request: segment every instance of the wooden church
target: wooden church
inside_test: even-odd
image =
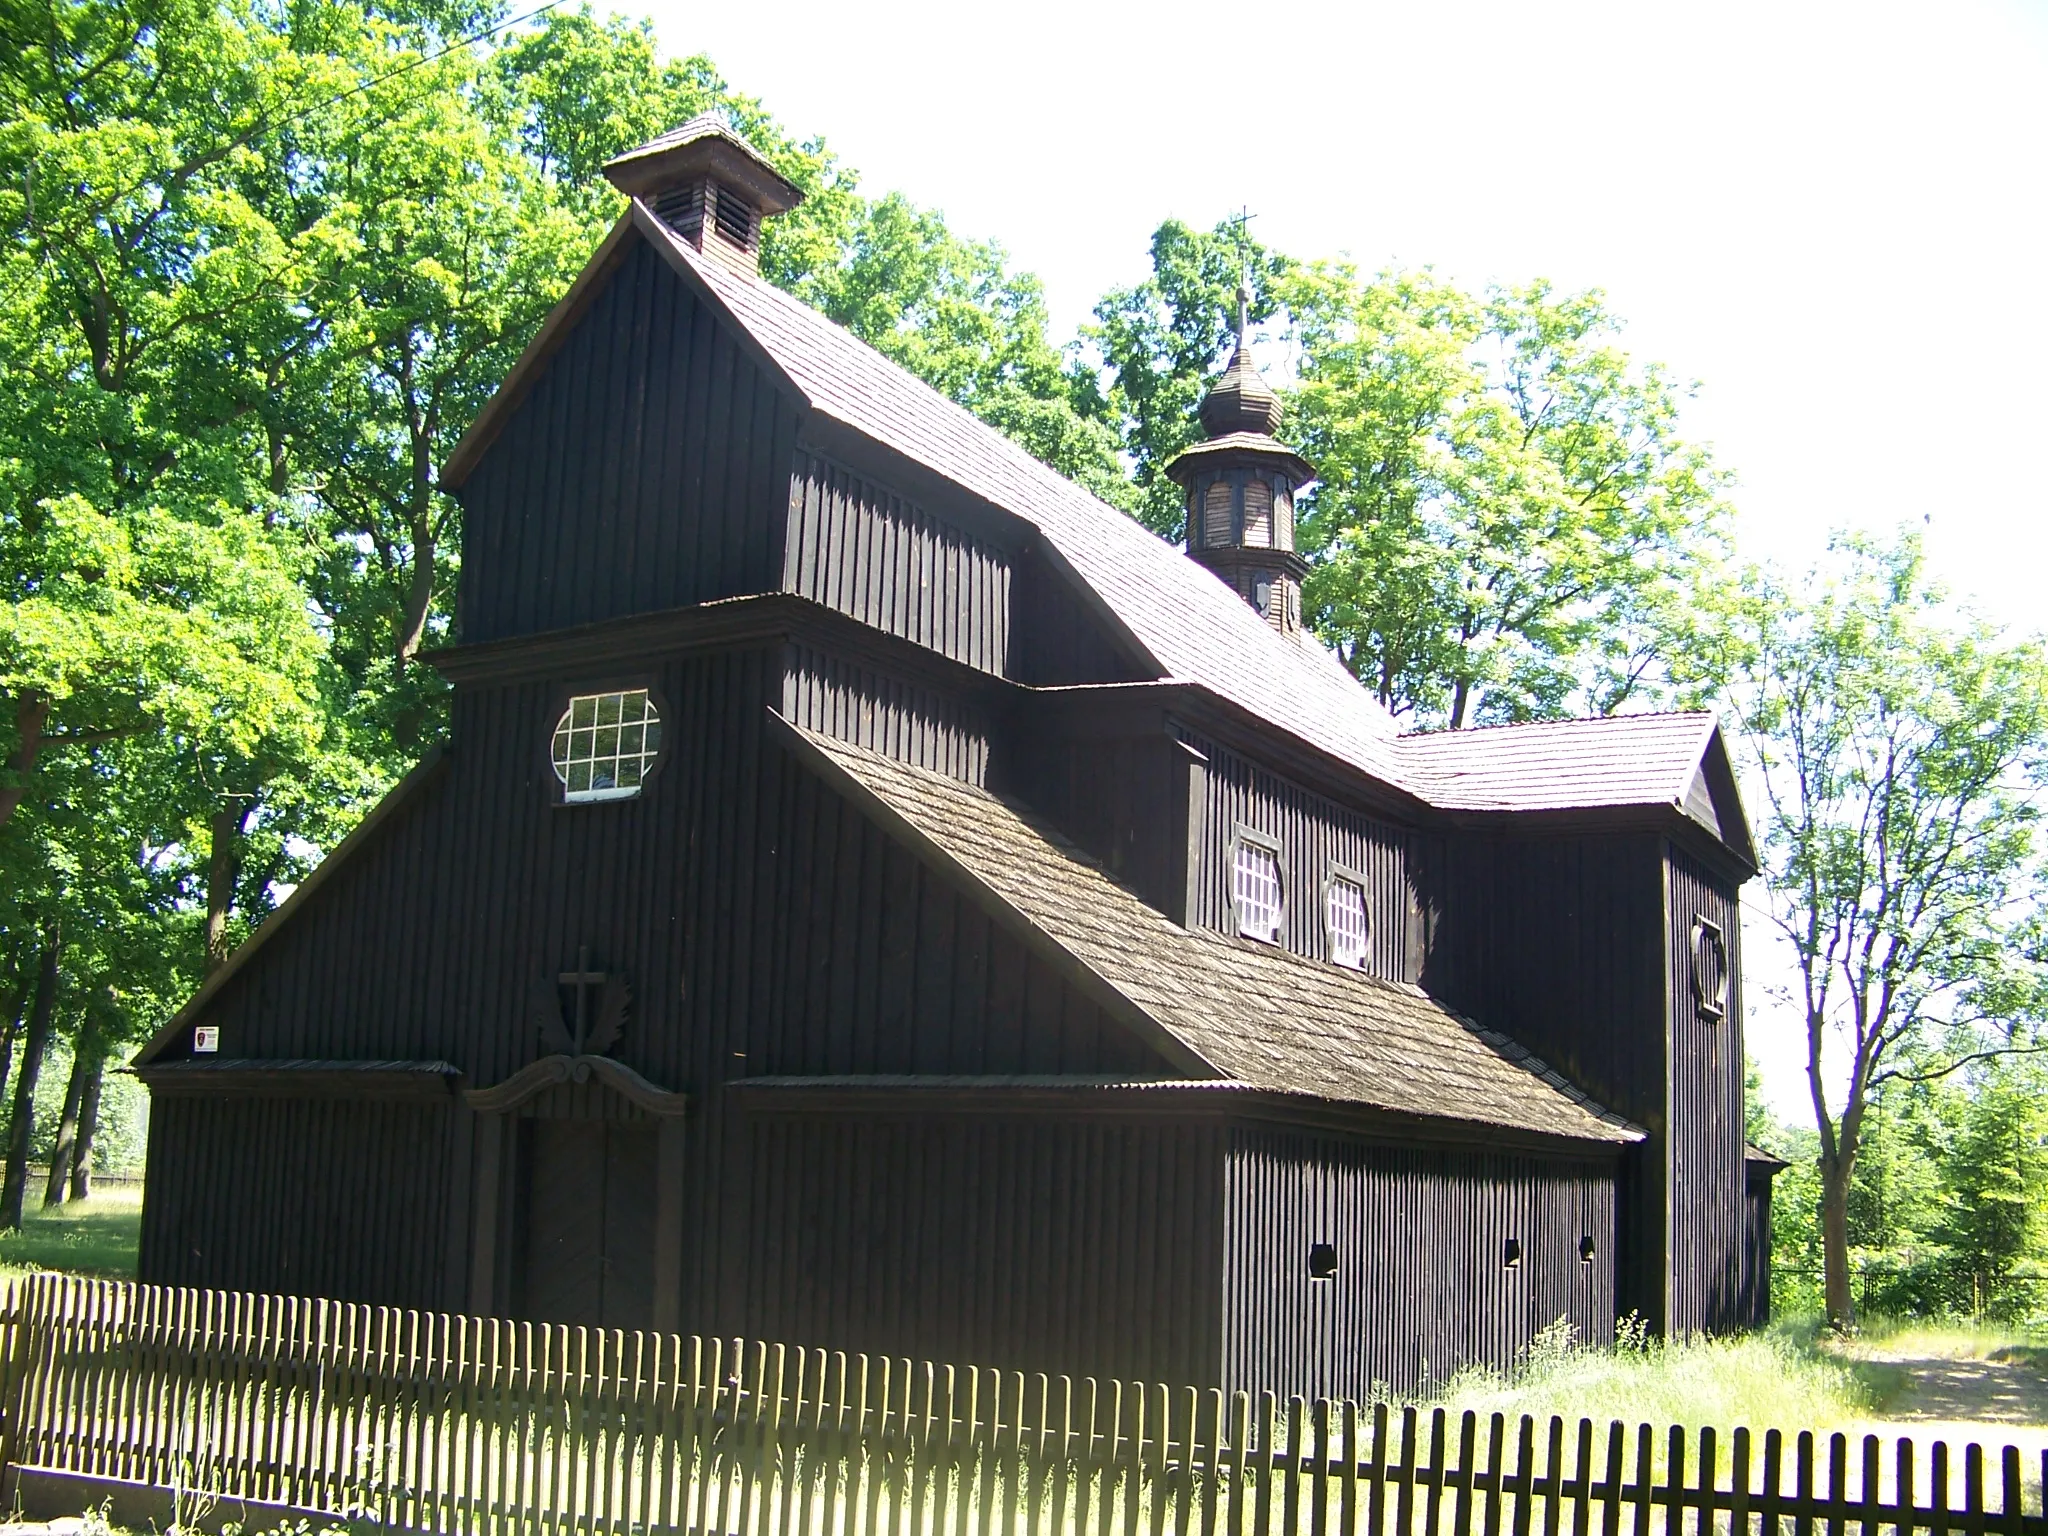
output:
[[[444,469],[466,516],[457,644],[433,658],[453,686],[451,732],[139,1055],[153,1101],[140,1267],[143,1279],[734,1336],[1044,1370],[1346,1395],[1508,1361],[1558,1318],[1599,1342],[1631,1311],[1668,1334],[1735,1328],[1759,1316],[1769,1167],[1745,1160],[1737,899],[1756,861],[1715,719],[1695,713],[1407,735],[1303,628],[1292,503],[1313,469],[1276,438],[1280,406],[1241,345],[1201,407],[1206,438],[1170,466],[1188,499],[1188,549],[1161,543],[756,274],[760,227],[801,195],[724,126],[700,118],[607,167],[632,202]]]

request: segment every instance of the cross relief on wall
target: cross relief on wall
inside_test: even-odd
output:
[[[536,981],[529,996],[529,1016],[538,1033],[542,1053],[575,1057],[606,1055],[619,1042],[631,1002],[630,988],[624,975],[591,969],[589,948],[587,944],[580,947],[575,969],[558,974],[555,982]],[[565,1022],[561,993],[565,989],[573,991],[572,1022]]]

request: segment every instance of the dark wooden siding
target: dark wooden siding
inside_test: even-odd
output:
[[[783,831],[768,919],[784,934],[759,1014],[743,1075],[878,1073],[1099,1073],[1163,1076],[1165,1064],[973,901],[883,833],[856,808],[791,760],[776,770]]]
[[[1744,1327],[1761,1328],[1770,1322],[1773,1245],[1772,1205],[1773,1179],[1766,1170],[1752,1166],[1748,1172],[1743,1213],[1742,1289],[1737,1308],[1737,1323]]]
[[[1740,911],[1735,887],[1674,847],[1668,850],[1670,1006],[1670,1153],[1671,1329],[1674,1333],[1728,1330],[1742,1325],[1745,1165],[1745,1062],[1742,1042],[1739,949]],[[1720,927],[1729,959],[1725,1016],[1713,1021],[1700,1009],[1692,983],[1692,934],[1696,917]]]
[[[1613,1330],[1614,1182],[1607,1167],[1540,1159],[1369,1146],[1335,1135],[1246,1128],[1233,1135],[1226,1184],[1224,1386],[1365,1398],[1388,1386],[1411,1393],[1471,1362],[1510,1368],[1537,1332],[1562,1319],[1586,1342],[1608,1342]],[[1327,1281],[1309,1277],[1310,1248],[1323,1242],[1336,1247],[1337,1272]],[[1519,1265],[1505,1263],[1509,1238],[1522,1245]],[[1594,1238],[1594,1258],[1582,1261],[1579,1243]]]
[[[730,1191],[734,1223],[747,1231],[744,1263],[735,1252],[722,1319],[729,1332],[842,1348],[1044,1371],[1214,1385],[1218,1375],[1221,1128],[1098,1120],[1061,1123],[962,1117],[884,1121],[759,1118],[747,1129],[744,1177]]]
[[[1230,934],[1237,931],[1232,903],[1233,843],[1240,826],[1279,842],[1287,945],[1294,953],[1328,959],[1323,907],[1324,882],[1335,863],[1363,876],[1371,926],[1368,972],[1390,980],[1410,980],[1408,932],[1410,900],[1403,833],[1306,790],[1207,739],[1189,733],[1182,738],[1206,759],[1204,818],[1191,924]]]
[[[149,1179],[140,1239],[139,1274],[151,1282],[277,1293],[323,1295],[420,1308],[447,1306],[447,1181],[454,1114],[448,1106],[334,1100],[171,1097],[152,1103],[148,1155]]]
[[[814,452],[798,450],[792,471],[783,588],[998,677],[1007,673],[1010,644],[1011,554]]]
[[[1133,718],[1114,733],[1076,732],[1058,720],[1040,721],[1028,707],[1011,720],[1004,735],[998,792],[1019,797],[1057,826],[1065,837],[1139,897],[1176,922],[1187,922],[1190,827],[1200,821],[1200,766],[1195,754],[1157,718]]]
[[[611,679],[653,682],[666,708],[666,755],[641,798],[586,806],[559,805],[546,744],[573,678],[462,688],[454,699],[454,747],[442,778],[353,859],[226,989],[211,1010],[227,1054],[252,1058],[449,1059],[477,1086],[496,1084],[540,1054],[525,1000],[534,981],[566,968],[586,944],[594,967],[626,974],[634,997],[624,1037],[613,1054],[660,1087],[692,1093],[686,1184],[690,1208],[681,1319],[701,1327],[743,1231],[722,1233],[723,1081],[767,1073],[1068,1072],[1158,1075],[1158,1058],[973,903],[902,850],[764,736],[768,708],[788,693],[785,647],[670,661]],[[195,1240],[210,1252],[261,1240],[261,1207],[225,1200],[190,1210]],[[279,1128],[241,1117],[213,1133],[228,1164],[261,1165]],[[293,1130],[314,1170],[347,1167],[350,1146],[321,1120]],[[154,1167],[177,1168],[197,1127],[173,1113],[153,1154]],[[153,1248],[144,1265],[148,1279],[187,1278],[152,1267],[170,1250]],[[441,1160],[428,1160],[413,1176],[447,1179]]]
[[[1157,668],[1142,664],[1068,573],[1054,565],[1055,557],[1033,546],[1015,564],[1013,580],[1013,626],[1009,674],[1018,682],[1042,687],[1143,680],[1158,676]]]
[[[1648,1130],[1652,1141],[1627,1157],[1622,1180],[1623,1239],[1618,1257],[1619,1308],[1639,1312],[1657,1328],[1664,1326],[1668,1231],[1662,846],[1655,836],[1508,838],[1467,836],[1418,838],[1412,865],[1427,928],[1420,982],[1432,995],[1528,1047],[1602,1104]]]
[[[637,240],[469,478],[462,493],[465,527],[458,621],[464,640],[481,641],[778,588],[789,471],[796,435],[796,407],[652,250]]]
[[[811,647],[793,644],[789,649],[782,713],[795,723],[907,763],[928,768],[977,785],[986,783],[991,729],[983,711],[971,702],[891,675],[877,667],[827,655]]]

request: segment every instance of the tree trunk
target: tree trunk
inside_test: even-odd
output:
[[[32,966],[25,969],[4,1018],[4,1029],[0,1029],[0,1100],[4,1100],[5,1089],[11,1068],[14,1045],[31,995],[32,979],[38,967]]]
[[[437,548],[433,533],[423,517],[413,530],[413,563],[409,587],[398,630],[396,659],[400,672],[414,659],[423,640],[431,605],[436,570]]]
[[[91,1062],[97,1051],[95,1025],[89,1008],[78,1030],[74,1046],[74,1055],[42,1201],[44,1210],[63,1203],[75,1150],[86,1082],[91,1073]]]
[[[91,1194],[92,1158],[96,1137],[104,1079],[105,1063],[104,1055],[97,1052],[84,1088],[79,1113],[77,1137],[70,1177],[70,1199],[75,1202],[88,1199]]]
[[[1820,1162],[1821,1184],[1821,1224],[1823,1245],[1825,1314],[1831,1327],[1844,1333],[1856,1326],[1852,1278],[1849,1265],[1848,1202],[1852,1170],[1839,1158],[1823,1157]]]
[[[27,793],[27,779],[33,771],[42,746],[51,705],[48,695],[39,689],[29,688],[17,695],[15,701],[15,749],[7,760],[8,782],[0,784],[0,826],[5,826]]]
[[[60,975],[61,930],[56,920],[50,919],[43,924],[42,957],[20,1065],[15,1081],[12,1125],[5,1165],[4,1180],[0,1180],[0,1230],[20,1229],[33,1128],[35,1090],[55,1013]]]
[[[253,804],[247,797],[232,797],[212,814],[210,825],[211,841],[208,870],[205,939],[206,971],[209,975],[223,964],[228,955],[227,928],[240,869],[240,840]]]

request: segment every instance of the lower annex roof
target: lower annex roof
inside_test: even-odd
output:
[[[1504,1128],[1588,1142],[1619,1144],[1641,1140],[1642,1131],[1599,1106],[1513,1042],[1461,1019],[1416,988],[1390,983],[1259,943],[1181,927],[1131,894],[1029,812],[970,784],[907,765],[784,722],[794,747],[830,782],[893,831],[905,833],[974,888],[992,897],[1127,1001],[1215,1075],[1232,1084],[1434,1120]]]

